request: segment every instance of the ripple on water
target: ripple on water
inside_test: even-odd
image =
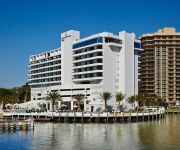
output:
[[[122,124],[64,124],[58,124],[46,123],[36,124],[34,131],[22,132],[4,132],[0,131],[0,150],[42,150],[51,150],[49,149],[58,150],[89,150],[93,149],[98,150],[112,150],[127,149],[131,150],[148,149],[160,149],[167,150],[172,149],[174,150],[179,149],[180,145],[179,138],[180,140],[180,115],[168,115],[162,120],[147,122],[132,123]]]

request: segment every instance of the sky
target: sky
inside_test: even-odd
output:
[[[71,29],[81,31],[81,37],[85,37],[89,35],[106,31],[116,34],[120,31],[125,30],[129,32],[134,32],[138,37],[142,34],[155,32],[157,29],[171,26],[176,28],[176,30],[180,32],[180,1],[178,0],[135,0],[0,0],[0,87],[9,88],[20,86],[24,84],[28,81],[28,60],[29,56],[35,54],[60,47],[60,34]]]

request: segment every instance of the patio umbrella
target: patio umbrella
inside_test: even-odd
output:
[[[13,105],[13,108],[19,108],[19,103],[18,105],[17,103]]]
[[[12,104],[6,104],[5,107],[12,107]]]

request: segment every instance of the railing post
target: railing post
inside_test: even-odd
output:
[[[157,119],[157,109],[156,111],[156,121]]]
[[[76,120],[76,112],[74,110],[74,124]]]
[[[61,120],[61,116],[60,118],[61,115],[59,110],[59,124]]]
[[[82,113],[82,125],[83,123],[83,116],[84,118],[83,114],[83,110]]]
[[[108,124],[108,110],[107,113],[107,121],[106,121]]]
[[[98,112],[98,123],[100,123],[100,112]]]
[[[139,121],[138,118],[138,110],[137,112],[136,121],[138,122]]]
[[[67,110],[66,119],[66,123],[68,123],[68,112]]]
[[[117,112],[115,112],[115,123],[117,123]]]
[[[148,113],[148,122],[150,119],[150,110]]]
[[[92,112],[90,112],[90,116],[89,123],[91,123],[92,116]]]
[[[154,119],[154,109],[153,111],[153,121]]]
[[[125,120],[124,119],[124,111],[123,114],[123,124]]]

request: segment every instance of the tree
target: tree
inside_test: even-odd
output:
[[[17,92],[20,102],[25,102],[30,101],[30,85],[29,87],[28,83],[27,83],[21,87],[18,89],[17,88]]]
[[[132,110],[133,109],[135,108],[133,107],[135,103],[136,99],[136,96],[131,96],[127,98],[128,104],[129,102],[132,106]]]
[[[164,106],[165,102],[165,98],[157,97],[157,106]]]
[[[144,98],[142,94],[143,93],[140,93],[136,95],[136,101],[138,104],[138,108],[140,105],[140,107],[144,105],[144,99],[142,98]]]
[[[21,103],[25,102],[30,101],[30,87],[27,82],[26,84],[20,87],[15,87],[11,89],[0,88],[0,102],[3,102],[4,104],[11,103],[11,104],[16,103]]]
[[[157,106],[164,106],[165,102],[165,98],[162,98],[158,96],[157,96],[153,99],[152,104],[152,105]]]
[[[54,112],[55,111],[54,106],[57,101],[62,101],[62,99],[59,93],[58,95],[58,92],[54,91],[53,91],[49,93],[48,93],[46,98],[44,99],[49,100],[50,100],[52,104],[52,111]]]
[[[138,103],[138,105],[143,106],[145,106],[146,102],[147,104],[148,98],[148,93],[146,92],[141,92],[143,93],[138,93],[140,94],[136,95],[136,100]]]
[[[18,102],[17,99],[17,94],[12,91],[11,90],[11,89],[0,88],[0,103],[4,102],[2,103],[4,104],[8,104],[9,103],[13,104]]]
[[[105,102],[105,109],[107,112],[107,101],[111,99],[112,98],[112,94],[109,92],[104,92],[100,94],[100,98]]]
[[[116,92],[116,102],[119,102],[119,111],[120,109],[120,102],[125,98],[125,94],[122,94],[122,92],[118,92],[117,94]]]
[[[151,106],[157,105],[157,95],[155,94],[149,94],[148,93],[147,98],[145,103],[147,107],[148,105],[148,107]]]
[[[78,93],[78,94],[73,96],[73,97],[77,102],[77,108],[78,106],[77,110],[78,112],[81,111],[80,106],[80,102],[85,98],[84,95]]]

